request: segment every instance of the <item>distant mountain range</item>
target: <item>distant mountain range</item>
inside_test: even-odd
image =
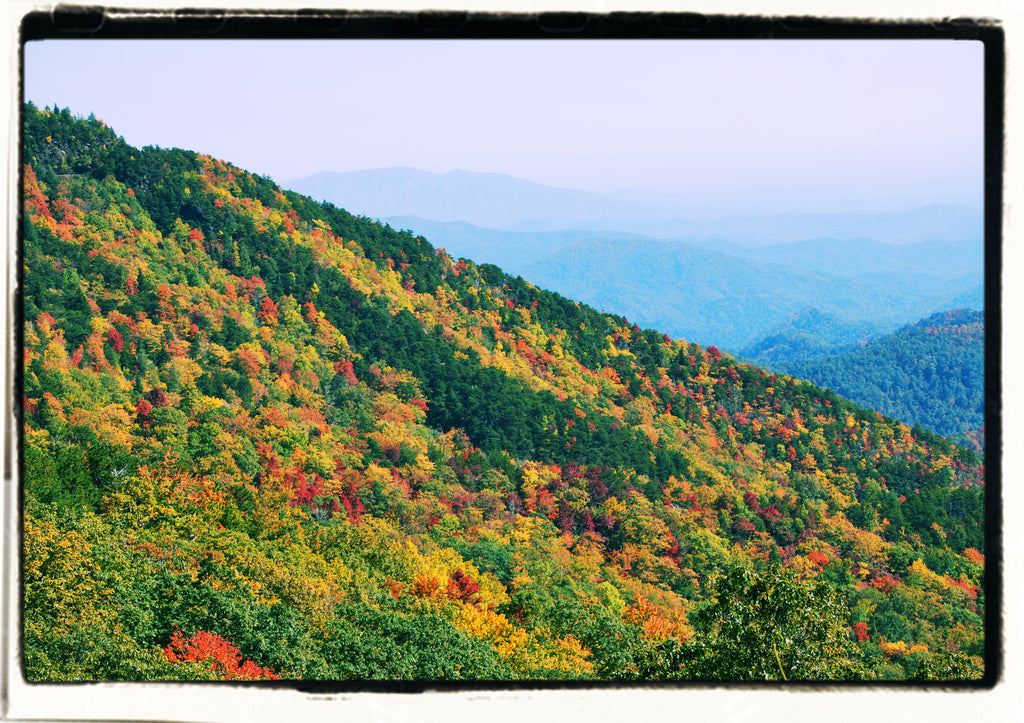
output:
[[[760,263],[718,251],[670,241],[596,240],[575,243],[528,267],[522,276],[535,283],[606,310],[625,315],[643,326],[663,329],[672,335],[733,350],[743,347],[763,330],[810,306],[848,320],[873,320],[888,329],[923,316],[949,303],[943,283],[914,277],[844,277],[780,264]]]
[[[417,216],[435,221],[463,221],[477,226],[508,231],[560,231],[578,229],[632,232],[661,238],[682,238],[693,243],[757,247],[823,237],[838,239],[870,238],[893,245],[937,240],[981,242],[983,225],[980,210],[948,205],[934,205],[901,213],[756,216],[736,215],[711,219],[687,198],[651,193],[646,201],[640,193],[597,193],[553,187],[498,173],[477,173],[459,170],[441,174],[399,167],[339,173],[325,171],[284,184],[295,191],[342,206],[351,212],[371,217]]]
[[[753,249],[737,248],[731,251],[745,258],[770,263],[786,265],[848,278],[885,275],[926,279],[942,279],[956,283],[965,276],[977,272],[983,265],[983,247],[979,240],[960,240],[940,239],[924,242],[901,245],[880,242],[875,239],[862,237],[858,238],[817,238]]]
[[[458,171],[440,174],[409,168],[392,168],[341,173],[323,172],[289,183],[291,189],[422,235],[455,256],[495,264],[532,282],[687,340],[716,345],[762,362],[828,355],[943,309],[983,307],[983,222],[979,211],[953,206],[935,205],[902,213],[797,215],[708,219],[683,218],[688,201],[660,194],[646,197],[637,193],[603,194],[552,187],[501,174]]]
[[[767,335],[779,335],[778,325],[803,323],[799,315],[809,307],[836,319],[836,323],[885,333],[939,310],[960,307],[983,308],[983,250],[979,242],[947,241],[899,246],[863,239],[842,240],[824,239],[752,249],[726,246],[717,249],[678,241],[610,231],[523,232],[486,229],[463,222],[444,223],[408,216],[387,218],[394,227],[416,231],[454,255],[491,263],[545,288],[625,316],[642,325],[660,329],[676,337],[717,346],[760,361],[778,361],[777,357],[764,358],[747,347]],[[829,354],[850,343],[871,338],[868,332],[832,338],[817,351]],[[820,335],[820,329],[792,328],[793,333]],[[805,347],[798,343],[789,346],[793,352]]]
[[[372,217],[412,215],[439,221],[464,221],[480,226],[499,229],[592,221],[603,218],[626,218],[641,219],[651,214],[653,207],[591,192],[556,188],[497,173],[474,173],[460,170],[439,174],[411,168],[387,168],[344,173],[322,172],[287,184],[291,189],[317,199],[327,200],[352,212]]]

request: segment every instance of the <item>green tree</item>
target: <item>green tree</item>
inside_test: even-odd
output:
[[[766,573],[737,567],[718,580],[711,601],[690,617],[699,633],[684,649],[689,656],[689,678],[739,680],[845,680],[867,677],[859,649],[851,639],[848,610],[838,594],[825,583],[802,583],[787,571],[773,565]]]

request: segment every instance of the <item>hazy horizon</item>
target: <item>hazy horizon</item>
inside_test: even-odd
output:
[[[645,191],[638,189],[621,189],[606,191],[598,191],[582,188],[549,184],[499,171],[474,171],[463,168],[455,168],[445,171],[434,171],[410,166],[396,165],[385,167],[352,169],[347,171],[322,170],[301,177],[273,180],[286,189],[291,184],[324,175],[340,175],[408,170],[440,177],[462,173],[486,176],[500,176],[518,181],[524,181],[559,190],[584,192],[644,204],[658,205],[679,202],[693,207],[697,204],[691,195],[661,191]],[[933,207],[950,207],[982,213],[985,207],[981,198],[975,203],[966,199],[961,201],[927,201],[905,205],[894,205],[889,208],[876,208],[865,210],[821,210],[764,212],[750,211],[749,216],[755,217],[834,215],[857,216],[897,215]],[[702,220],[716,220],[734,216],[732,212],[723,210],[721,217],[714,215],[716,204],[706,208],[710,211]]]
[[[980,42],[927,40],[704,40],[570,41],[566,40],[446,41],[392,40],[300,41],[43,40],[25,44],[24,97],[38,105],[66,107],[83,116],[94,114],[132,144],[185,148],[209,154],[283,183],[318,173],[408,166],[440,174],[457,168],[478,173],[499,173],[555,187],[606,193],[684,196],[689,203],[759,213],[887,212],[940,203],[980,207],[983,196],[983,46]]]

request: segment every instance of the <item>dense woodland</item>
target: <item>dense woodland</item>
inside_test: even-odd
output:
[[[739,357],[765,367],[782,369],[782,365],[832,357],[857,349],[872,339],[882,336],[885,329],[879,323],[868,321],[851,321],[828,314],[809,306],[778,324],[738,351]]]
[[[973,680],[983,675],[985,591],[984,470],[976,453],[853,404],[822,387],[737,362],[717,349],[673,339],[535,287],[494,267],[453,258],[427,241],[290,192],[224,162],[188,151],[129,147],[99,120],[27,105],[24,134],[22,397],[24,672],[29,680],[645,680]]]
[[[918,424],[948,436],[981,446],[984,436],[984,314],[978,311],[954,310],[932,315],[891,335],[873,341],[861,347],[825,359],[781,362],[777,366],[786,372],[828,387],[847,398],[913,425]]]

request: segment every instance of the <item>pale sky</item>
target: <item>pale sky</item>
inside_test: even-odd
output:
[[[283,183],[317,172],[407,166],[438,172],[456,169],[504,173],[551,185],[597,191],[634,190],[681,194],[727,205],[732,199],[758,199],[781,212],[900,210],[936,202],[981,205],[983,173],[983,44],[975,41],[899,40],[751,40],[261,41],[45,40],[25,45],[25,97],[40,106],[57,104],[84,116],[93,112],[133,145],[175,146],[205,152]]]

